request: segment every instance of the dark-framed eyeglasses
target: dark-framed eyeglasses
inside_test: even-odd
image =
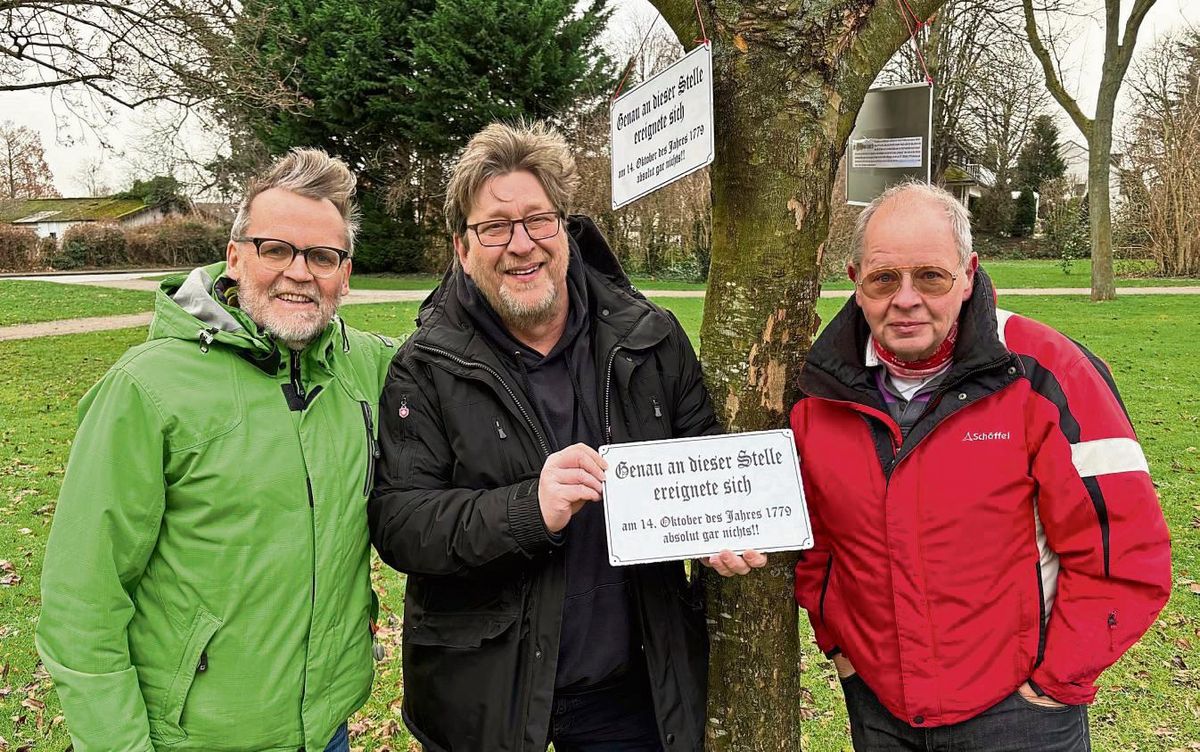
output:
[[[291,265],[296,255],[303,255],[309,270],[314,277],[327,278],[336,273],[342,264],[350,255],[348,251],[326,246],[312,246],[301,249],[284,240],[262,237],[236,237],[235,242],[251,242],[255,247],[259,258],[265,267],[274,271],[283,271]]]
[[[914,266],[877,268],[861,276],[854,284],[870,299],[886,299],[895,294],[901,288],[904,272],[910,275],[914,289],[921,294],[933,297],[939,297],[950,292],[959,274],[935,265],[920,265]]]
[[[558,212],[541,212],[517,219],[493,219],[467,225],[467,229],[474,231],[478,240],[481,245],[490,247],[507,245],[511,240],[515,223],[523,225],[529,238],[533,240],[543,240],[556,236],[561,224]]]

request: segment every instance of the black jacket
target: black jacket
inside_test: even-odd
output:
[[[403,633],[404,720],[418,740],[431,750],[506,752],[545,750],[553,698],[565,578],[560,546],[544,527],[537,498],[538,475],[551,447],[525,395],[458,302],[455,276],[450,272],[422,306],[417,329],[392,361],[381,409],[381,460],[369,511],[372,540],[384,561],[408,575]],[[712,434],[719,431],[692,346],[675,317],[636,294],[601,234],[586,217],[570,218],[571,244],[585,265],[602,430],[610,443]],[[708,648],[699,591],[689,586],[681,562],[637,566],[631,570],[633,606],[644,649],[662,742],[668,751],[702,749]]]

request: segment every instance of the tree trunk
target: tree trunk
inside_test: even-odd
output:
[[[1116,97],[1121,85],[1121,78],[1113,79],[1112,75],[1104,75],[1097,100],[1097,109],[1089,142],[1088,185],[1088,205],[1091,245],[1092,274],[1091,281],[1091,298],[1094,302],[1116,299],[1114,276],[1110,186],[1112,135]]]
[[[1089,147],[1089,169],[1088,188],[1090,233],[1092,245],[1092,301],[1112,300],[1116,297],[1113,275],[1110,190],[1112,132],[1115,103],[1133,54],[1141,24],[1157,0],[1134,0],[1125,22],[1124,32],[1120,32],[1121,0],[1104,0],[1104,23],[1105,41],[1100,88],[1098,93],[1095,119],[1088,119],[1082,112],[1077,101],[1067,93],[1057,69],[1056,57],[1043,41],[1036,23],[1033,0],[1022,0],[1022,8],[1031,50],[1042,66],[1047,87],[1083,135]]]
[[[828,232],[832,189],[840,157],[870,82],[908,34],[894,4],[881,0],[807,0],[803,2],[703,2],[705,30],[714,43],[715,161],[712,170],[712,262],[701,339],[706,381],[718,412],[731,432],[782,428],[797,396],[796,378],[816,329],[820,258]],[[707,572],[706,593],[711,652],[705,749],[794,752],[800,749],[800,657],[797,610],[792,595],[795,554],[774,553],[767,568],[744,578],[722,579]],[[656,5],[688,48],[701,32],[691,0],[654,0]],[[945,0],[920,0],[909,4],[925,19]]]

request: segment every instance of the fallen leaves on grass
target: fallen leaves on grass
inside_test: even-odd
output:
[[[20,583],[22,578],[16,571],[15,567],[10,560],[0,560],[0,586],[9,587],[14,586]]]

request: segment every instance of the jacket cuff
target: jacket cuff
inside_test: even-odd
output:
[[[519,546],[525,554],[530,556],[562,543],[562,536],[550,533],[546,527],[542,516],[537,492],[538,479],[534,478],[517,483],[512,487],[508,499],[508,518],[510,531]]]
[[[1058,702],[1070,705],[1090,704],[1094,699],[1097,691],[1095,686],[1060,682],[1049,676],[1040,666],[1029,679],[1031,686],[1035,686],[1046,696]]]

